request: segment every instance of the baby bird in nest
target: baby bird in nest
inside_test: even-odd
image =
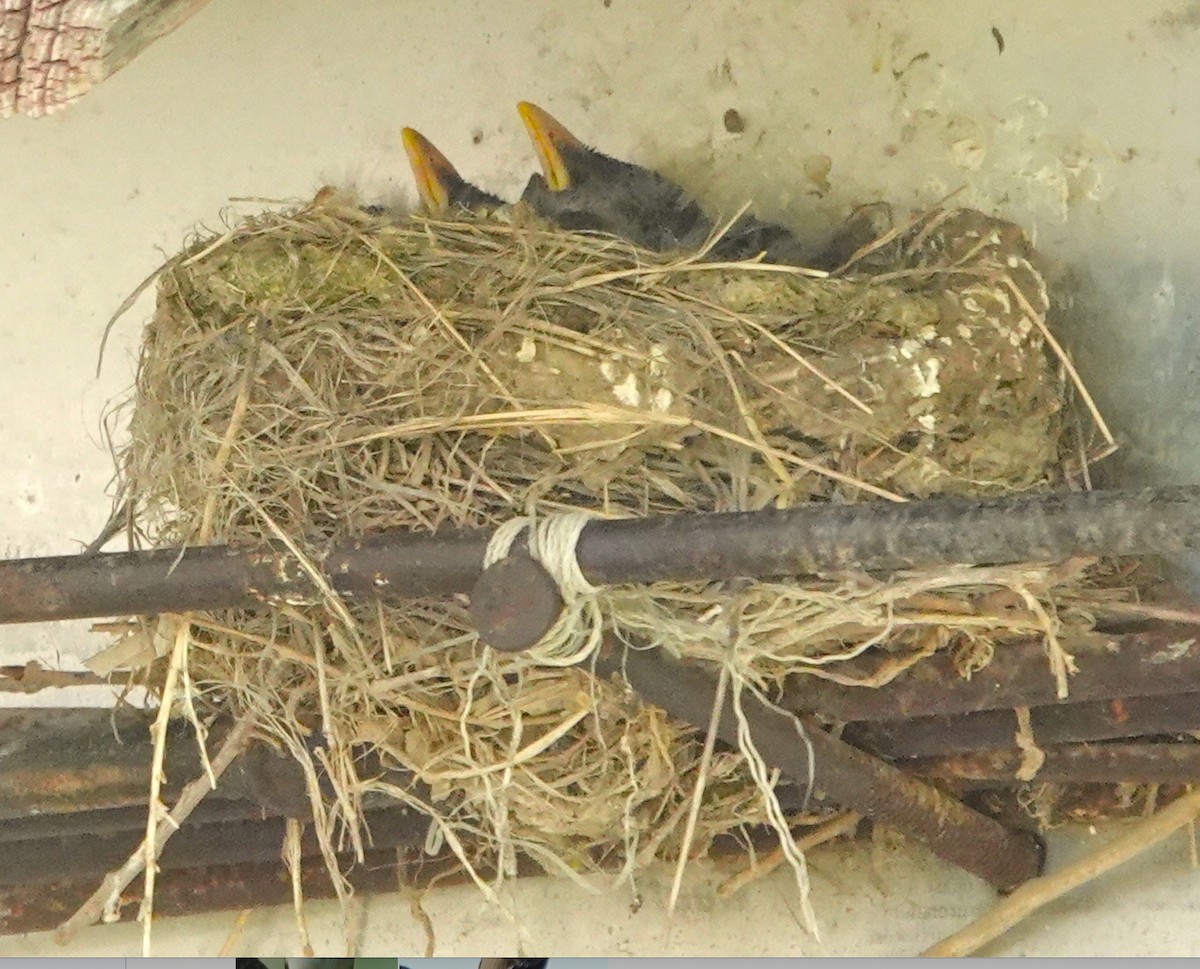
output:
[[[545,174],[532,176],[520,200],[544,219],[568,230],[605,232],[656,252],[700,247],[714,228],[696,203],[685,195],[684,189],[652,170],[615,159],[583,144],[546,112],[526,101],[518,106]],[[464,180],[451,163],[428,139],[410,127],[401,134],[423,210],[443,216],[461,210],[485,213],[503,208],[508,203]]]
[[[526,101],[517,105],[543,171],[532,176],[521,199],[540,215],[566,228],[609,232],[656,252],[700,247],[717,228],[681,186],[652,169],[614,158],[584,143],[542,108]],[[833,270],[842,264],[849,242],[840,232],[818,251],[810,248],[788,229],[746,213],[738,218],[708,252],[709,260],[730,261],[751,259],[761,255],[766,262]],[[854,232],[859,245],[869,241],[872,227],[861,225]]]
[[[444,215],[464,211],[485,213],[503,208],[507,205],[502,199],[466,181],[444,155],[426,138],[414,129],[407,127],[402,130],[402,141],[410,163],[422,207],[431,214]]]
[[[547,220],[568,230],[605,232],[655,252],[700,248],[714,232],[716,226],[682,187],[652,169],[617,159],[585,144],[542,108],[526,101],[517,105],[543,171],[530,177],[520,201]],[[818,251],[813,251],[787,228],[744,213],[707,253],[710,260],[727,261],[750,259],[761,255],[765,261],[821,269],[837,269],[858,246],[870,241],[875,227],[868,221],[851,222]],[[403,139],[423,208],[434,214],[447,214],[457,210],[480,212],[496,211],[507,205],[503,200],[465,181],[441,152],[414,129],[404,128]]]
[[[681,187],[653,170],[611,157],[583,143],[544,110],[526,101],[517,105],[543,171],[531,177],[521,199],[543,217],[567,229],[606,232],[656,252],[700,247],[710,235],[714,227],[695,201],[688,197]]]

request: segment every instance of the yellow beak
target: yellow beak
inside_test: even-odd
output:
[[[527,130],[539,159],[547,185],[553,191],[561,191],[571,187],[572,179],[564,154],[567,150],[584,148],[584,144],[548,113],[530,102],[518,102],[517,110]]]
[[[414,129],[406,127],[402,129],[401,138],[410,163],[421,204],[431,214],[445,213],[450,206],[451,186],[461,181],[461,176],[445,156],[427,139]]]

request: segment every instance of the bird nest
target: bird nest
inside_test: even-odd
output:
[[[195,242],[160,270],[157,309],[145,333],[120,477],[143,543],[158,546],[285,541],[316,560],[332,543],[389,528],[493,527],[519,516],[582,510],[603,518],[775,508],[809,500],[863,501],[943,494],[993,495],[1047,487],[1080,472],[1093,435],[1065,418],[1075,388],[1044,327],[1047,295],[1028,242],[1016,227],[966,210],[938,210],[883,238],[843,274],[646,253],[612,238],[564,233],[516,208],[509,219],[374,216],[333,198],[291,212],[263,214]],[[341,601],[331,594],[321,602],[146,620],[146,641],[169,645],[183,629],[183,706],[242,714],[305,765],[323,843],[360,838],[363,798],[388,797],[428,813],[433,841],[446,841],[473,870],[510,873],[521,856],[554,873],[633,872],[654,860],[702,853],[717,835],[769,820],[768,802],[741,752],[718,749],[701,773],[703,735],[577,669],[484,648],[461,600]],[[733,671],[744,687],[768,693],[787,676],[818,676],[877,686],[936,650],[955,650],[967,672],[1008,641],[1043,632],[1055,672],[1065,683],[1073,638],[1087,635],[1091,566],[1030,565],[930,570],[883,578],[857,574],[754,583],[663,584],[599,589],[589,601],[603,631]],[[421,783],[410,787],[359,769],[350,749],[364,743]],[[685,840],[687,806],[702,783],[699,816]],[[336,796],[320,796],[318,772],[329,775]]]

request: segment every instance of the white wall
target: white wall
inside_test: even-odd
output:
[[[101,378],[93,377],[101,330],[127,293],[199,222],[215,226],[232,196],[305,197],[325,182],[357,181],[369,194],[408,194],[407,170],[396,134],[403,123],[422,129],[473,179],[512,198],[535,164],[512,105],[521,97],[539,101],[580,134],[610,151],[669,169],[718,209],[755,199],[761,213],[817,229],[854,202],[880,197],[916,206],[962,186],[962,199],[1025,223],[1075,283],[1064,329],[1100,403],[1127,443],[1125,471],[1140,480],[1199,479],[1197,380],[1200,295],[1200,3],[1124,0],[864,2],[636,2],[632,0],[287,3],[280,0],[215,0],[196,17],[68,111],[45,119],[0,121],[0,556],[70,553],[95,536],[109,509],[103,491],[112,470],[98,430],[101,412],[130,382],[146,299],[116,325]],[[755,892],[757,921],[717,909],[678,916],[671,945],[738,952],[732,938],[754,926],[756,952],[819,952],[788,916],[786,877]],[[72,666],[104,644],[84,623],[0,629],[0,663],[57,658]],[[986,893],[934,866],[943,919],[913,909],[899,937],[929,940],[985,901]],[[571,931],[546,939],[582,953],[617,951],[649,925],[660,952],[668,931],[658,914],[627,921],[619,903],[590,939]],[[886,951],[898,908],[881,901],[882,915],[850,919],[838,945]],[[450,934],[455,951],[474,954],[488,919]],[[1111,926],[1114,901],[1099,893],[1087,925]],[[1176,951],[1178,920],[1162,919],[1158,951]],[[732,137],[721,122],[730,107],[745,118],[746,133]],[[823,154],[833,159],[826,190],[811,179]],[[835,904],[863,914],[858,892],[846,889]],[[563,889],[522,888],[532,907]],[[1027,938],[1023,951],[1050,951],[1054,940]],[[1090,952],[1103,946],[1090,931],[1072,938]],[[217,935],[177,936],[181,952]],[[891,872],[889,892],[907,894],[908,882]],[[1121,952],[1144,944],[1122,933]],[[119,927],[104,939],[132,939]]]

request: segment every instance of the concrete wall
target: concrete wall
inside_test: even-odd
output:
[[[285,3],[281,0],[217,0],[65,114],[0,122],[0,556],[74,552],[103,525],[111,466],[99,427],[106,405],[128,388],[149,301],[143,298],[114,326],[102,375],[93,375],[103,326],[123,298],[197,225],[260,206],[231,197],[301,198],[327,182],[356,182],[367,195],[402,196],[410,192],[397,130],[408,123],[428,134],[473,180],[513,198],[535,164],[512,105],[522,97],[540,102],[582,135],[612,152],[668,169],[719,210],[753,200],[761,213],[815,232],[856,202],[884,196],[903,207],[925,205],[958,188],[961,200],[1021,221],[1060,267],[1064,298],[1060,324],[1099,402],[1126,446],[1116,471],[1130,480],[1185,481],[1199,479],[1197,366],[1200,343],[1200,3],[1135,0],[849,2],[636,2],[632,0]],[[670,951],[776,954],[913,951],[985,904],[987,891],[903,851],[875,873],[852,851],[818,857],[817,909],[830,929],[823,947],[801,935],[785,875],[750,892],[744,910],[695,899],[669,926],[652,904],[632,918],[619,898],[605,909],[542,882],[515,891],[544,949],[585,953]],[[1018,934],[1009,952],[1195,952],[1198,942],[1170,905],[1196,905],[1194,881],[1166,900],[1145,884],[1123,882],[1128,898],[1099,890],[1058,910],[1073,928]],[[83,623],[0,630],[1,661],[54,660],[73,665],[105,643]],[[476,902],[454,894],[441,951],[475,955],[486,940],[513,936]],[[172,952],[215,951],[232,922],[186,922],[159,935]],[[248,933],[262,951],[294,949],[287,914]],[[372,924],[374,940],[420,940],[402,913]],[[134,933],[118,927],[88,936],[87,946],[135,949]],[[1118,914],[1146,928],[1106,937]],[[1176,883],[1182,855],[1162,854],[1164,869]],[[730,108],[745,122],[741,134],[726,130]],[[107,702],[83,690],[71,702]]]

